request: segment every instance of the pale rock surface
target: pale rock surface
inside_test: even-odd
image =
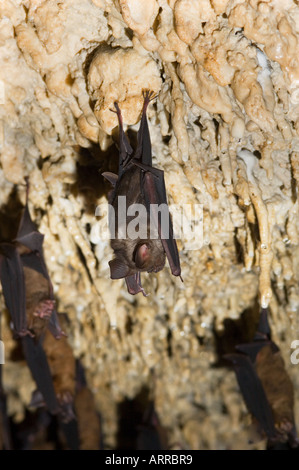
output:
[[[76,356],[81,358],[102,419],[104,446],[112,448],[116,445],[117,425],[117,405],[125,399],[133,399],[145,386],[154,400],[159,418],[168,431],[170,446],[186,449],[220,449],[263,448],[265,442],[249,444],[249,417],[241,398],[233,372],[224,367],[212,367],[218,361],[216,337],[224,342],[228,321],[237,321],[245,310],[252,313],[245,329],[252,338],[257,318],[257,305],[270,306],[273,338],[280,347],[296,393],[296,420],[299,427],[298,366],[291,364],[291,343],[299,338],[299,212],[298,198],[299,176],[299,7],[296,2],[283,0],[208,0],[197,2],[186,0],[17,0],[1,0],[0,7],[0,147],[1,214],[15,215],[15,184],[20,201],[25,202],[24,176],[30,177],[29,207],[33,218],[45,236],[45,255],[59,309],[67,313],[70,321],[69,340]],[[106,203],[108,190],[98,169],[116,167],[117,153],[112,143],[116,133],[117,117],[111,110],[117,100],[123,113],[125,127],[136,124],[140,117],[143,89],[151,89],[158,95],[148,111],[155,166],[164,170],[170,204],[201,205],[203,222],[197,236],[200,248],[193,251],[184,236],[178,240],[184,283],[172,276],[168,267],[158,274],[143,276],[147,298],[129,296],[123,281],[110,281],[108,262],[112,257],[105,217],[95,217],[96,206]],[[4,379],[10,412],[20,421],[34,386],[24,365],[11,361],[12,339],[6,317],[2,316],[2,330],[6,348]],[[99,164],[80,182],[80,173],[92,159],[91,154]],[[10,228],[2,226],[2,237],[8,236]]]

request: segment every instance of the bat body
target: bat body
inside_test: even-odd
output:
[[[144,103],[138,136],[137,147],[134,153],[123,130],[121,111],[115,102],[115,107],[119,122],[120,142],[119,171],[117,176],[112,173],[102,173],[113,184],[114,188],[109,198],[109,204],[114,208],[110,220],[110,227],[115,228],[115,236],[111,240],[111,246],[114,250],[115,258],[109,262],[111,278],[116,279],[125,278],[129,293],[134,294],[141,292],[145,295],[140,278],[140,272],[157,272],[163,269],[166,256],[173,275],[180,276],[181,271],[179,257],[176,243],[173,237],[173,230],[167,201],[163,170],[152,167],[152,158],[151,145],[146,113],[147,107],[151,99],[152,94],[147,91],[144,95]],[[138,234],[134,236],[134,226],[138,226]],[[125,205],[125,209],[120,200],[121,198]],[[135,219],[138,212],[138,221]],[[128,233],[131,226],[132,231]]]
[[[293,447],[297,447],[299,443],[294,422],[294,394],[293,385],[285,369],[284,362],[282,358],[278,347],[270,338],[270,330],[267,317],[267,309],[262,309],[258,329],[252,343],[241,344],[235,347],[240,353],[224,355],[226,358],[232,362],[240,389],[248,409],[260,424],[267,436],[268,440],[268,446],[273,447],[280,443],[286,443]]]

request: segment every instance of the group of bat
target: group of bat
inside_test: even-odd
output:
[[[45,352],[45,338],[50,334],[54,341],[64,341],[56,309],[52,285],[43,255],[43,236],[37,229],[31,218],[28,207],[29,185],[27,181],[27,195],[26,204],[15,240],[9,243],[0,243],[0,276],[5,303],[10,314],[15,334],[22,344],[23,352],[40,396],[39,401],[44,403],[49,413],[57,416],[69,440],[69,448],[79,448],[78,435],[75,424],[76,419],[72,409],[72,393],[57,392],[53,383],[53,369]],[[149,102],[153,99],[153,93],[146,91],[139,130],[137,136],[137,146],[134,152],[124,132],[121,111],[116,102],[114,110],[117,114],[119,123],[119,162],[118,175],[108,172],[102,175],[112,183],[113,189],[109,195],[109,202],[114,208],[116,228],[116,235],[121,228],[117,226],[118,214],[118,196],[126,196],[128,205],[141,204],[146,207],[147,214],[155,214],[154,223],[159,235],[155,240],[150,238],[149,227],[147,227],[147,238],[131,240],[117,236],[110,242],[116,258],[109,262],[111,279],[125,279],[129,293],[134,295],[140,292],[146,295],[141,283],[140,272],[157,272],[164,268],[166,256],[174,276],[181,276],[180,261],[169,212],[168,216],[169,233],[163,233],[160,211],[151,211],[151,206],[167,205],[167,199],[163,171],[152,166],[152,154],[150,137],[146,113]],[[290,448],[298,448],[299,444],[294,421],[294,393],[292,383],[287,373],[278,346],[271,340],[266,308],[262,309],[258,329],[251,343],[238,345],[236,353],[226,355],[226,359],[232,363],[242,395],[249,411],[257,422],[268,441],[268,448],[274,448],[281,445]],[[5,395],[0,375],[0,409],[2,425],[8,426]],[[10,448],[9,438],[3,444],[3,448]],[[127,225],[133,217],[126,216]]]

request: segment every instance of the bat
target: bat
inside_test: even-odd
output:
[[[27,181],[26,205],[20,223],[16,238],[12,243],[0,243],[0,276],[5,302],[11,317],[14,326],[14,330],[17,337],[34,336],[34,330],[39,330],[40,324],[47,324],[47,326],[56,338],[60,338],[63,334],[58,321],[53,292],[53,287],[47,269],[43,254],[43,242],[44,236],[37,229],[31,218],[28,207],[29,185]],[[42,319],[42,323],[37,320]]]
[[[143,93],[144,101],[140,125],[137,136],[137,146],[134,152],[124,132],[121,111],[116,101],[114,104],[116,113],[118,117],[119,127],[119,164],[118,175],[108,172],[101,174],[115,187],[109,196],[109,202],[113,209],[110,214],[109,225],[115,228],[115,237],[111,237],[111,246],[114,251],[115,258],[109,262],[111,279],[118,279],[125,278],[129,294],[135,295],[140,292],[146,295],[141,283],[140,272],[158,272],[164,268],[166,255],[173,275],[180,276],[181,272],[179,256],[176,242],[173,236],[173,228],[168,205],[163,171],[152,166],[152,156],[150,136],[146,114],[148,105],[153,98],[153,93],[148,91]],[[139,228],[143,229],[142,237],[131,237],[127,234],[129,226],[133,223],[134,217],[128,212],[123,216],[123,210],[120,206],[120,197],[126,197],[126,207],[139,207],[143,209],[139,215]],[[163,209],[158,211],[158,206]]]
[[[293,448],[298,447],[299,445],[294,419],[294,392],[293,385],[285,369],[284,363],[277,345],[271,341],[271,334],[268,319],[268,313],[267,309],[262,309],[260,315],[260,319],[257,331],[251,343],[240,344],[236,346],[237,353],[224,355],[224,357],[232,362],[240,389],[248,410],[256,419],[267,436],[269,449],[274,447],[281,444],[286,444]]]
[[[15,240],[9,243],[0,243],[0,276],[4,299],[12,320],[15,336],[20,338],[25,358],[38,389],[50,413],[58,416],[68,435],[74,415],[70,415],[68,403],[60,403],[55,392],[52,375],[43,345],[46,329],[57,339],[61,338],[64,334],[59,324],[55,303],[52,285],[43,255],[43,244],[44,236],[37,229],[31,218],[28,207],[29,184],[27,180],[26,203]]]

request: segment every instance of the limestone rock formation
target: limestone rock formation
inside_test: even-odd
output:
[[[265,448],[265,441],[258,437],[249,445],[251,419],[242,400],[234,374],[221,359],[222,354],[233,351],[236,343],[251,339],[257,326],[259,308],[269,306],[272,335],[280,349],[295,389],[295,418],[299,426],[299,365],[291,363],[292,342],[299,339],[299,6],[294,0],[144,0],[3,0],[0,4],[0,159],[1,202],[0,217],[1,241],[14,236],[25,197],[25,176],[30,180],[29,206],[32,218],[45,236],[44,250],[58,308],[68,316],[68,341],[75,357],[81,359],[101,420],[103,448],[125,447],[118,439],[123,414],[128,418],[132,404],[145,405],[153,401],[160,423],[167,432],[169,449],[216,449]],[[100,174],[104,171],[114,171],[117,167],[117,117],[110,110],[116,100],[123,112],[125,128],[134,134],[140,117],[143,89],[152,89],[157,95],[148,112],[155,166],[164,170],[169,204],[182,208],[181,216],[187,217],[188,207],[200,207],[202,216],[195,248],[183,232],[178,241],[184,283],[171,276],[169,268],[143,277],[144,288],[151,296],[129,296],[123,281],[110,280],[108,262],[113,256],[107,233],[107,219],[95,210],[106,204],[109,185]],[[4,302],[1,295],[1,332],[5,347],[3,380],[8,402],[8,412],[15,422],[22,422],[34,385],[24,362],[14,356],[15,347]]]

